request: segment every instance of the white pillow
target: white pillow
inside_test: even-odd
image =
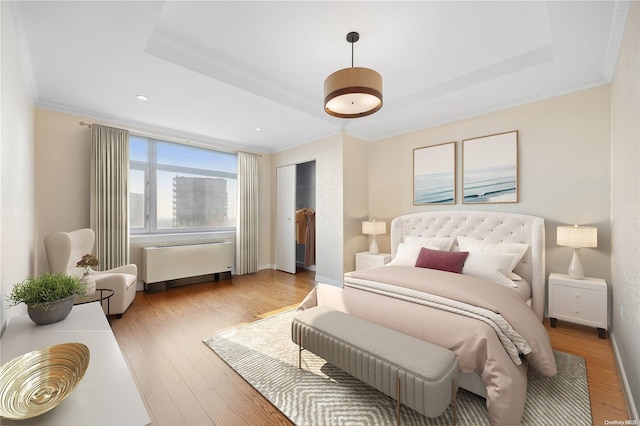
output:
[[[407,266],[414,267],[416,263],[418,256],[423,246],[400,243],[398,246],[395,257],[386,266]],[[437,247],[432,246],[427,248],[434,250],[439,250],[439,248]]]
[[[508,287],[518,287],[515,283],[507,277],[510,266],[517,257],[517,254],[505,253],[495,253],[479,251],[471,251],[467,257],[462,270],[462,274],[474,276],[487,279]]]
[[[506,274],[509,279],[514,280],[520,280],[521,277],[512,272],[515,267],[521,260],[528,249],[530,245],[523,243],[500,243],[494,244],[463,236],[457,238],[460,251],[467,251],[471,252],[475,251],[479,251],[495,253],[508,253],[518,255],[514,259],[513,263],[510,268],[508,273]]]
[[[455,239],[448,237],[423,237],[419,236],[405,235],[403,238],[403,243],[407,244],[416,245],[421,247],[425,247],[433,249],[432,247],[437,247],[441,251],[449,251],[453,245]]]

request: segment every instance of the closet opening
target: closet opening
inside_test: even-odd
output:
[[[296,268],[315,270],[315,223],[316,201],[316,191],[315,187],[316,165],[315,161],[296,164]]]
[[[316,231],[315,227],[316,203],[316,160],[307,162],[278,167],[276,173],[276,251],[275,255],[276,269],[294,274],[300,269],[306,269],[315,271],[316,259]]]

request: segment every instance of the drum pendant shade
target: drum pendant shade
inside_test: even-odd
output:
[[[324,81],[325,105],[325,111],[329,114],[337,117],[346,118],[354,118],[369,115],[379,110],[382,106],[382,77],[376,71],[366,68],[354,67],[340,70],[333,73]]]
[[[382,107],[382,78],[379,73],[369,68],[353,67],[353,45],[359,38],[358,33],[352,32],[347,35],[347,41],[352,44],[352,67],[339,70],[326,77],[324,84],[324,109],[330,115],[342,118],[352,118],[363,117],[374,113]]]

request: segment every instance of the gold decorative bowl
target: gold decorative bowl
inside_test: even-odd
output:
[[[80,343],[65,343],[36,350],[17,357],[3,365],[0,370],[0,416],[9,419],[28,419],[42,414],[54,408],[68,396],[75,388],[83,376],[89,364],[90,354],[88,347]]]

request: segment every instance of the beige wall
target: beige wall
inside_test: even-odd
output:
[[[90,172],[90,131],[87,127],[78,125],[80,121],[97,123],[119,127],[111,123],[51,110],[36,109],[35,124],[35,162],[36,166],[35,179],[35,194],[37,201],[36,268],[38,274],[49,271],[43,241],[45,236],[53,232],[62,231],[69,231],[89,226]],[[139,267],[139,281],[138,288],[142,290],[142,247],[160,244],[220,241],[235,241],[235,233],[198,234],[167,236],[131,236],[131,261]],[[260,200],[261,210],[268,213],[260,216],[259,230],[259,264],[268,264],[271,258],[270,233],[270,195],[271,191],[270,170],[271,160],[270,155],[263,155],[260,159]]]
[[[316,166],[316,280],[338,285],[342,284],[344,241],[343,224],[343,198],[344,190],[343,167],[343,139],[341,134],[330,137],[272,154],[271,163],[271,187],[276,189],[276,171],[278,167],[302,163],[315,160]],[[275,235],[276,229],[276,207],[274,202],[271,206],[271,235]],[[275,238],[271,238],[271,263],[275,265]],[[275,201],[275,190],[272,190],[271,199]]]
[[[640,185],[640,62],[640,3],[631,2],[627,22],[612,86],[611,104],[612,126],[612,190],[611,195],[612,243],[611,264],[612,262],[611,299],[612,340],[623,369],[623,382],[628,398],[628,405],[633,419],[638,419],[638,407],[640,403],[640,313]]]
[[[368,143],[348,135],[344,135],[344,192],[343,196],[344,212],[344,243],[343,264],[344,272],[355,270],[355,253],[368,250],[368,236],[362,234],[362,221],[370,219],[368,212],[369,194]]]
[[[556,246],[556,226],[567,224],[593,225],[598,227],[598,249],[581,249],[581,257],[587,275],[610,279],[609,253],[610,249],[610,210],[609,206],[610,178],[610,86],[596,88],[545,100],[445,125],[371,143],[369,151],[369,216],[389,221],[400,214],[432,210],[465,209],[508,211],[542,216],[546,221],[547,272],[566,272],[572,253],[570,248]],[[461,204],[462,172],[462,139],[518,130],[519,140],[518,146],[519,202],[507,204]],[[413,173],[413,149],[453,141],[457,141],[457,204],[444,206],[414,206],[412,197]],[[389,251],[389,234],[377,237],[381,251]]]
[[[69,231],[89,226],[90,168],[90,129],[79,125],[80,121],[91,121],[83,117],[36,108],[35,135],[36,146],[35,151],[35,193],[37,202],[36,265],[37,274],[41,274],[49,270],[43,241],[45,236],[51,233],[61,231]]]
[[[34,273],[34,163],[33,159],[34,145],[33,139],[34,107],[32,98],[18,54],[16,38],[8,2],[0,2],[1,25],[0,40],[1,44],[0,77],[0,259],[0,334],[9,318],[24,311],[24,306],[6,310],[5,295],[9,293],[14,284]]]

